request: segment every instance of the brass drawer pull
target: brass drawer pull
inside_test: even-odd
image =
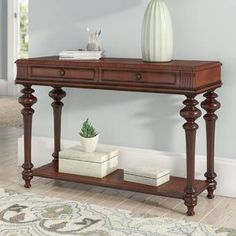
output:
[[[135,77],[136,81],[140,81],[142,79],[142,75],[140,73],[136,73]]]
[[[65,70],[64,69],[60,69],[59,72],[60,76],[62,76],[62,78],[65,74]]]

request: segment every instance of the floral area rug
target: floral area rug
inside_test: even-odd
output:
[[[0,235],[3,236],[53,236],[62,235],[99,236],[188,236],[236,236],[236,231],[232,229],[219,228],[207,225],[161,217],[155,217],[132,214],[131,212],[122,210],[105,208],[94,205],[86,204],[73,201],[67,201],[55,198],[51,198],[30,193],[18,193],[11,191],[5,191],[0,189]]]

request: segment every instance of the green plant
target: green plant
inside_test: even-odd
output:
[[[89,121],[89,119],[86,119],[86,120],[83,124],[80,134],[82,137],[87,138],[92,138],[98,135],[97,134],[97,133],[95,129],[91,124]]]
[[[21,0],[19,1],[20,5],[20,58],[27,58],[28,56],[28,41],[29,33],[28,18],[28,14],[29,4],[28,0]]]

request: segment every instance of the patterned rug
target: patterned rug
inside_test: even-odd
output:
[[[5,127],[16,127],[18,128],[23,127],[23,119],[21,113],[22,106],[18,103],[17,98],[9,97],[0,97],[0,126]]]
[[[0,189],[0,235],[9,236],[29,236],[27,235],[38,236],[76,235],[85,236],[178,236],[216,236],[236,236],[236,230],[223,228],[219,228],[207,225],[161,217],[156,217],[137,215],[125,210],[113,209],[105,208],[94,205],[80,203],[73,201],[67,201],[60,199],[41,196],[30,193],[17,193],[12,191],[8,191]]]

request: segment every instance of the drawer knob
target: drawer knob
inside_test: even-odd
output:
[[[140,81],[142,79],[142,75],[139,73],[138,72],[135,76],[136,81]]]
[[[65,74],[65,70],[64,69],[60,69],[59,72],[60,76],[64,76]]]

